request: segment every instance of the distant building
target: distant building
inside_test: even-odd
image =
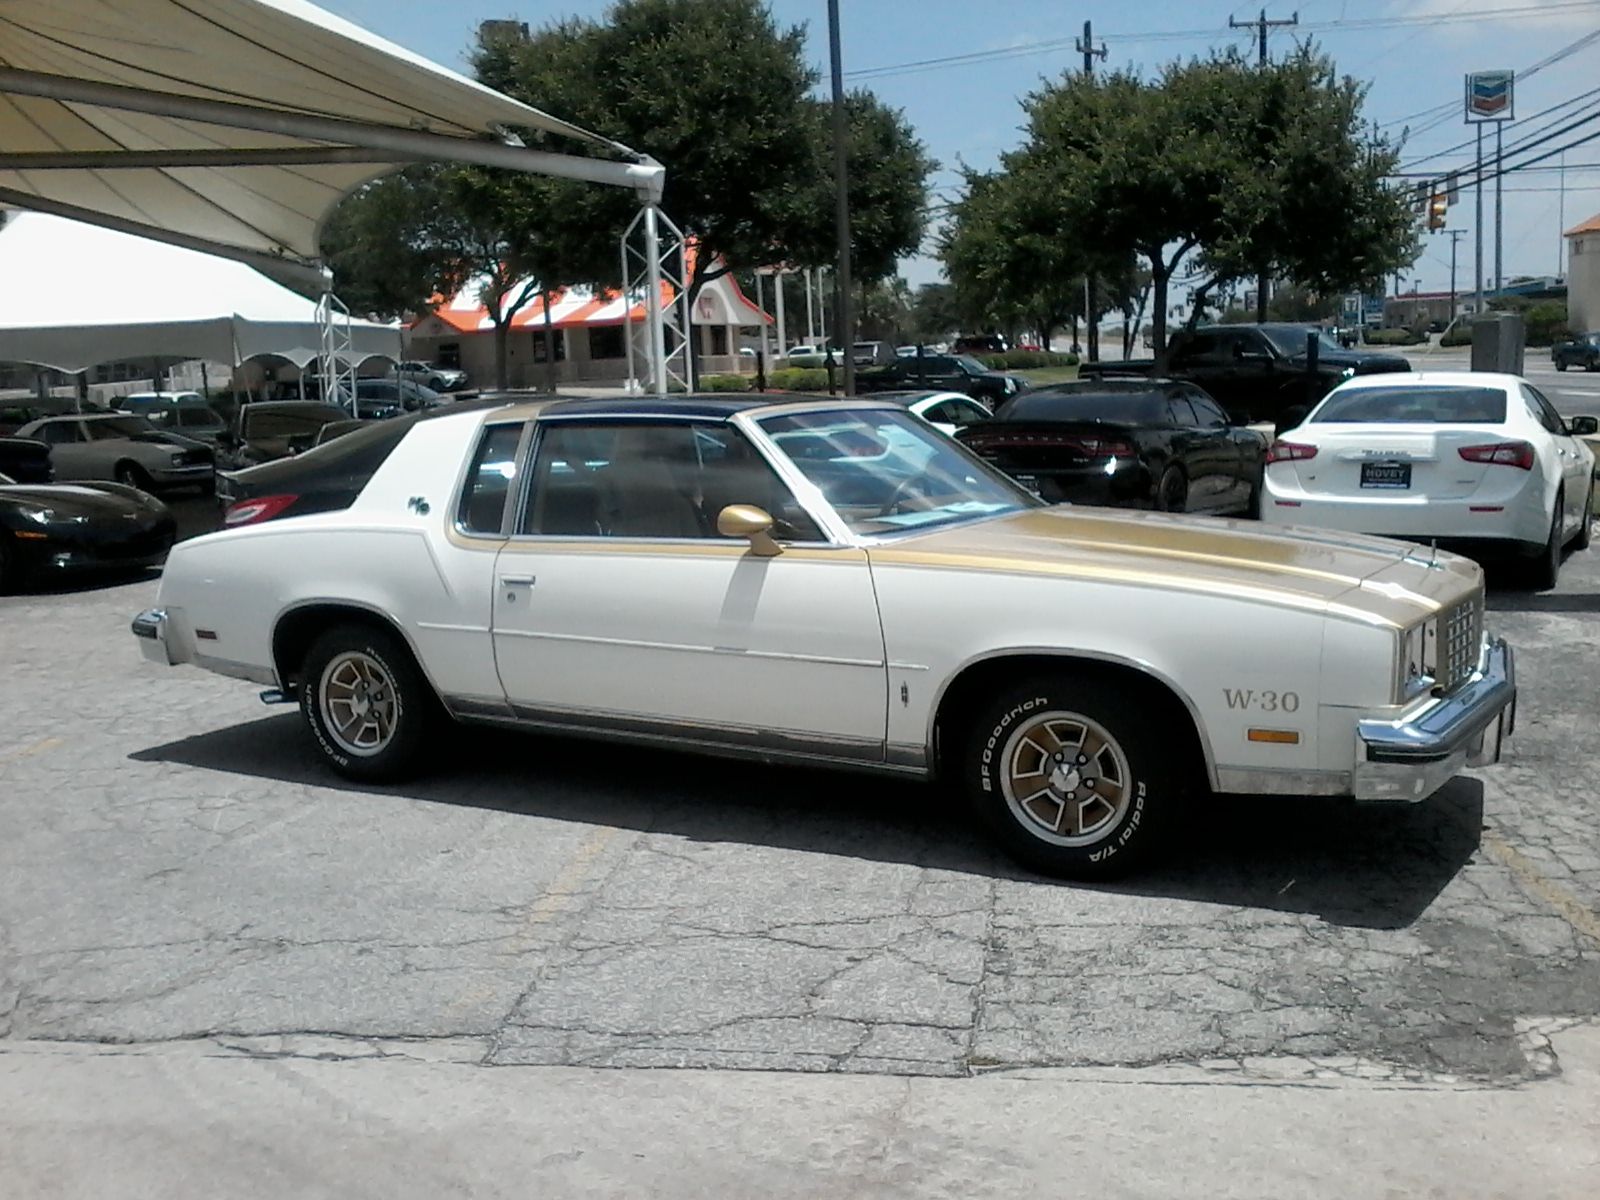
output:
[[[1566,232],[1568,247],[1568,327],[1577,332],[1600,330],[1600,213]]]

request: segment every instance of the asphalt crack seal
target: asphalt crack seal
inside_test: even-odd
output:
[[[1573,927],[1600,947],[1600,919],[1575,896],[1543,874],[1532,861],[1498,835],[1486,830],[1482,842],[1484,849],[1530,891],[1543,900]]]

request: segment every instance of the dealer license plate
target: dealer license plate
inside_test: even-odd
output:
[[[1409,489],[1411,485],[1411,463],[1366,462],[1361,464],[1360,486],[1364,488],[1397,489]]]

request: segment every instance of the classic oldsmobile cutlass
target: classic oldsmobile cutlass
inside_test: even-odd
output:
[[[189,663],[269,687],[264,699],[297,699],[315,743],[335,769],[358,780],[395,780],[423,767],[439,720],[503,723],[718,752],[955,779],[1010,853],[1044,872],[1083,876],[1116,872],[1145,857],[1185,798],[1222,791],[1418,802],[1466,766],[1497,760],[1516,711],[1510,647],[1484,636],[1482,574],[1470,561],[1379,539],[1162,514],[1047,506],[896,404],[766,397],[515,403],[421,422],[398,444],[349,508],[242,528],[181,543],[171,554],[156,607],[132,624],[146,656],[163,664]]]

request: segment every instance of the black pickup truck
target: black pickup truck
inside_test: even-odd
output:
[[[1292,324],[1245,324],[1208,326],[1175,334],[1171,341],[1164,376],[1198,384],[1238,420],[1274,421],[1294,406],[1313,404],[1345,379],[1355,375],[1411,371],[1410,362],[1399,355],[1345,349],[1319,326]],[[1153,374],[1154,360],[1086,364],[1079,370],[1082,378]],[[1314,356],[1308,342],[1314,336],[1316,342]]]

